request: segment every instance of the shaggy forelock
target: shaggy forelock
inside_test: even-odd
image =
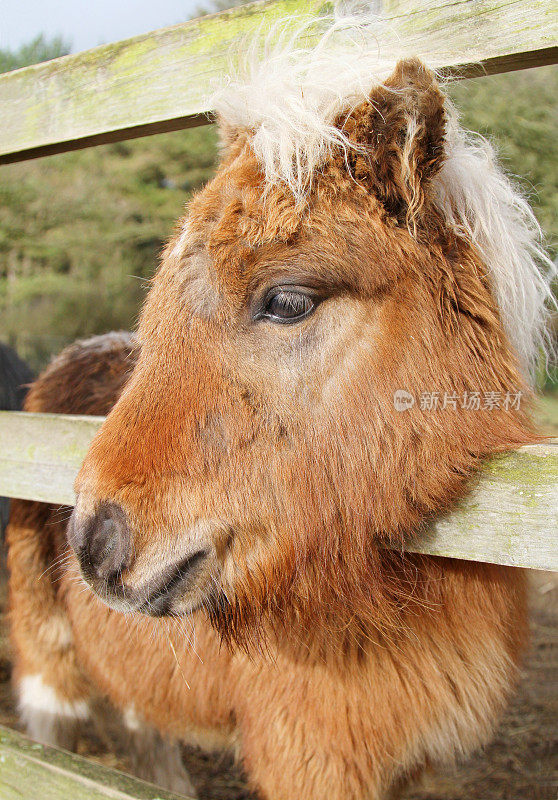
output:
[[[312,178],[336,148],[350,149],[351,143],[335,123],[341,115],[348,114],[391,74],[398,59],[420,50],[420,43],[400,42],[383,20],[361,8],[358,14],[347,15],[335,14],[317,18],[291,17],[274,26],[267,36],[254,36],[248,47],[245,41],[239,46],[238,67],[211,99],[221,121],[232,128],[249,131],[251,145],[269,185],[280,183],[287,185],[298,200],[311,189]],[[445,162],[432,184],[433,197],[449,224],[475,247],[486,264],[505,328],[525,372],[532,375],[542,351],[548,354],[552,348],[546,326],[548,309],[556,306],[550,286],[557,271],[543,250],[541,230],[529,205],[498,165],[493,148],[485,139],[462,130],[452,104],[448,99]],[[427,64],[434,70],[440,65],[441,55]],[[389,52],[382,51],[381,41],[389,41]]]

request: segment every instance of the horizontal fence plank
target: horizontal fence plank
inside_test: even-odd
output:
[[[230,70],[234,41],[240,35],[259,34],[279,19],[298,11],[316,14],[332,6],[320,0],[271,0],[251,4],[74,55],[11,72],[0,76],[0,104],[2,119],[0,130],[0,164],[89,146],[189,127],[210,122],[206,97],[216,78]],[[446,67],[450,74],[466,76],[507,71],[558,62],[558,17],[555,0],[377,0],[376,4],[390,26],[381,45],[385,52],[402,51],[423,57],[431,66]]]
[[[448,517],[437,520],[418,542],[408,549],[429,554],[533,568],[558,571],[558,440],[552,443],[526,446],[515,452],[494,459],[486,464],[479,483]]]
[[[175,794],[110,768],[103,767],[77,755],[55,748],[41,745],[8,728],[0,726],[0,797],[4,800],[31,800],[39,797],[44,800],[123,800],[184,800],[184,796]]]
[[[436,520],[421,537],[408,543],[407,550],[415,552],[539,569],[558,570],[558,442],[527,446],[516,452],[495,458],[486,464],[478,483],[449,516]],[[74,502],[73,481],[95,433],[102,423],[102,418],[10,412],[0,412],[0,495],[70,505]]]
[[[19,412],[0,412],[0,495],[40,501],[63,505],[73,505],[75,500],[73,485],[76,475],[89,447],[91,440],[103,421],[103,417],[72,416],[52,414],[30,414]]]

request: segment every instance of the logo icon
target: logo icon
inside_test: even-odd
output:
[[[395,409],[400,412],[406,411],[413,407],[415,400],[412,394],[405,390],[401,389],[395,391],[393,399]]]

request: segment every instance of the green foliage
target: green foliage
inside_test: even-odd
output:
[[[55,37],[51,39],[47,39],[41,34],[30,42],[20,46],[20,48],[14,51],[8,50],[0,50],[0,73],[6,72],[34,64],[46,61],[66,55],[70,52],[70,44],[60,37]]]
[[[502,75],[479,78],[454,84],[451,93],[461,113],[461,119],[464,126],[485,136],[493,142],[508,173],[515,176],[533,207],[547,238],[547,246],[554,257],[558,252],[558,113],[558,67],[553,66]]]
[[[149,279],[157,267],[159,254],[192,192],[212,176],[216,162],[217,138],[213,128],[201,128],[54,156],[0,168],[0,339],[11,343],[36,369],[42,366],[50,355],[75,338],[113,329],[133,327]]]
[[[209,2],[201,3],[196,6],[191,16],[192,18],[196,18],[225,11],[241,5],[246,4],[246,0],[209,0]]]

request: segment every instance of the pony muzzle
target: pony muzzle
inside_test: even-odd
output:
[[[203,588],[212,570],[214,560],[211,556],[212,546],[192,546],[186,554],[169,559],[157,557],[157,564],[139,565],[139,560],[135,550],[132,532],[123,508],[116,503],[102,502],[94,513],[83,515],[75,508],[67,530],[68,541],[77,558],[82,577],[89,586],[109,607],[122,612],[134,611],[155,617],[190,613],[202,604],[205,593]]]

